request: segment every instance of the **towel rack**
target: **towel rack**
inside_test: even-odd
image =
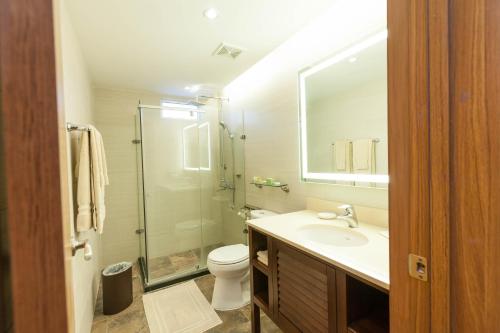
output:
[[[73,124],[68,122],[66,126],[67,130],[67,131],[71,132],[72,131],[90,131],[90,128],[88,126],[80,125]]]
[[[371,140],[376,143],[380,142],[380,139],[376,138],[372,139]],[[352,143],[353,140],[345,140],[348,141],[350,143]],[[333,146],[336,144],[334,143],[330,144]]]

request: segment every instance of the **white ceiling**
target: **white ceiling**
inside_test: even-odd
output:
[[[183,87],[198,84],[213,89],[220,89],[231,81],[333,4],[334,0],[125,0],[65,0],[95,86],[145,90],[174,95],[190,95]],[[236,59],[211,55],[221,41],[244,48],[244,52]],[[217,8],[220,17],[211,22],[202,15],[203,11],[211,6]]]

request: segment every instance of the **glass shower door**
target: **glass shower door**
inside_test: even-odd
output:
[[[200,123],[198,113],[194,112],[142,108],[139,113],[141,122],[142,162],[142,172],[144,188],[144,213],[146,227],[145,236],[147,255],[147,266],[148,284],[169,280],[194,272],[200,268],[200,255],[202,244],[200,158],[199,127]]]
[[[219,187],[219,173],[217,161],[218,133],[218,111],[216,106],[212,105],[203,105],[204,114],[200,112],[198,130],[200,179],[201,191],[201,236],[200,267],[204,269],[207,265],[207,257],[210,251],[223,245],[222,242],[223,224],[221,212],[221,203],[218,199],[217,195]]]
[[[141,116],[139,111],[136,115],[136,122],[135,135],[136,139],[132,142],[136,145],[137,177],[137,186],[139,199],[138,202],[138,220],[139,218],[138,228],[136,231],[139,237],[139,252],[140,250],[139,264],[141,268],[145,275],[147,271],[147,251],[146,238],[145,211],[144,204],[145,204],[143,176],[143,170],[142,166],[143,162],[142,156],[141,133]]]

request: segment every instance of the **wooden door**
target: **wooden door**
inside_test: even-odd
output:
[[[10,264],[14,327],[14,332],[50,332],[55,333],[71,331],[67,315],[66,284],[65,275],[59,153],[55,50],[52,0],[0,0],[0,53],[1,109],[2,127],[0,133],[2,137],[7,216],[10,244]]]
[[[452,0],[450,4],[450,180],[450,256],[451,330],[458,333],[493,332],[500,332],[500,123],[500,0]]]
[[[500,290],[497,286],[500,276],[500,179],[498,175],[500,160],[500,3],[496,0],[457,0],[407,1],[389,0],[389,104],[391,292],[391,331],[398,332],[495,332],[500,331]],[[408,256],[411,252],[426,257],[429,261],[429,280],[425,282],[412,279],[408,273]]]

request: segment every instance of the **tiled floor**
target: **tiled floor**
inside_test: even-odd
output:
[[[99,292],[94,318],[92,333],[111,333],[115,332],[126,333],[140,333],[149,332],[148,325],[143,306],[142,299],[142,290],[140,278],[137,268],[134,265],[133,276],[133,289],[134,299],[132,304],[125,310],[115,315],[108,316],[102,315],[102,296]],[[217,312],[223,323],[207,331],[213,333],[239,333],[250,332],[250,304],[246,307],[232,311]],[[214,284],[214,277],[209,275],[194,279],[198,286],[210,303]],[[268,317],[262,314],[261,318],[262,332],[269,333],[277,333],[281,332]]]
[[[206,257],[210,251],[224,245],[222,244],[209,245],[203,249],[203,254],[205,258],[200,259],[201,253],[202,253],[200,249],[195,249],[172,254],[168,256],[153,258],[149,260],[149,272],[150,280],[160,279],[170,275],[193,270],[197,265],[206,266]]]

